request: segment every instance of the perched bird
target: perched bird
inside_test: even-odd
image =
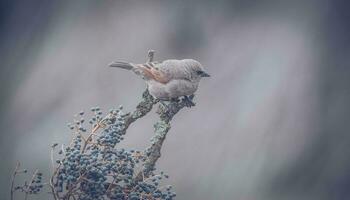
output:
[[[210,75],[205,72],[201,64],[197,61],[192,59],[188,59],[180,60],[170,59],[172,60],[166,60],[162,62],[148,62],[144,64],[136,64],[120,61],[113,62],[108,66],[112,67],[116,67],[133,71],[136,74],[142,77],[147,83],[150,94],[154,97],[161,100],[169,100],[176,99],[183,96],[193,95],[198,88],[199,83],[202,77],[210,77]]]

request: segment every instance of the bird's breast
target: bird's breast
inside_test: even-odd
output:
[[[194,94],[198,87],[198,83],[196,83],[186,80],[172,80],[165,84],[160,83],[156,81],[151,80],[147,82],[148,86],[148,89],[151,95],[159,99],[166,99],[177,98],[182,96]]]

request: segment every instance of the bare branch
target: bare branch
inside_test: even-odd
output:
[[[14,172],[12,176],[11,183],[11,198],[10,196],[11,200],[13,200],[14,196],[14,181],[17,174],[18,170],[20,166],[20,162],[17,162]]]

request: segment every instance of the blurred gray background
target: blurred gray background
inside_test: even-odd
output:
[[[105,67],[113,60],[122,59],[134,62],[145,62],[148,49],[156,49],[156,60],[175,58],[195,58],[203,64],[212,77],[202,81],[195,100],[198,104],[194,108],[182,110],[172,122],[172,128],[164,145],[158,167],[167,172],[180,200],[293,200],[350,199],[350,138],[349,134],[350,102],[349,36],[350,22],[349,9],[346,1],[317,0],[309,1],[240,0],[194,1],[138,1],[86,0],[32,1],[8,0],[1,1],[0,24],[0,79],[0,128],[0,187],[0,199],[9,199],[10,175],[18,159],[27,170],[33,170],[37,167],[47,175],[50,167],[49,146],[55,142],[65,142],[71,137],[66,125],[77,112],[98,105],[105,110],[123,104],[126,110],[132,110],[138,102],[145,87],[144,82],[129,72]],[[157,116],[153,113],[131,126],[122,146],[144,149],[152,136],[152,126]],[[31,199],[47,199],[48,195],[44,194]]]

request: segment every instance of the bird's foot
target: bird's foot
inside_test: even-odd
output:
[[[166,108],[170,106],[170,104],[179,103],[180,101],[180,99],[178,98],[170,98],[172,99],[164,100],[159,99],[159,101],[162,105],[162,106]]]
[[[183,96],[183,97],[181,101],[182,102],[183,102],[186,107],[190,107],[195,106],[195,103],[192,101],[194,97],[194,95],[189,95],[191,96]]]
[[[171,98],[170,101],[172,103],[179,103],[180,101],[180,99],[178,98]]]

